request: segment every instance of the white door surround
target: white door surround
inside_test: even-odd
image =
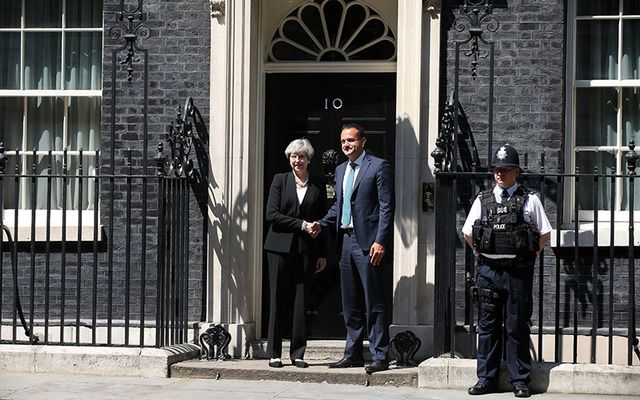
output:
[[[421,338],[424,345],[416,358],[424,358],[430,353],[433,318],[433,213],[421,211],[421,182],[433,180],[430,153],[434,146],[438,125],[439,17],[423,9],[422,3],[414,0],[356,0],[360,4],[370,6],[387,22],[397,43],[396,61],[342,61],[306,62],[300,61],[274,62],[269,60],[267,48],[278,24],[300,5],[310,1],[306,0],[239,0],[226,2],[223,15],[213,16],[211,26],[211,109],[209,217],[207,304],[207,322],[226,324],[233,336],[231,350],[236,357],[250,355],[251,344],[260,330],[262,279],[263,190],[265,73],[286,72],[397,72],[396,175],[396,211],[394,241],[394,318],[390,334],[409,328]]]

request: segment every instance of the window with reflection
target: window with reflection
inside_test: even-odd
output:
[[[634,0],[605,1],[597,0],[573,0],[573,47],[569,52],[573,52],[572,79],[572,98],[573,166],[582,173],[613,174],[626,174],[625,156],[629,149],[628,145],[632,139],[640,149],[640,39],[640,1]],[[623,211],[628,209],[628,179],[613,179],[604,177],[597,179],[581,178],[577,186],[576,201],[581,211],[591,211],[583,215],[593,215],[593,210]],[[634,209],[640,209],[640,186],[636,183]]]
[[[8,160],[6,173],[11,174],[47,174],[50,168],[53,174],[61,174],[64,162],[63,157],[66,148],[67,157],[66,164],[69,175],[78,175],[82,163],[84,176],[94,174],[95,158],[99,141],[102,82],[103,0],[1,0],[0,5],[0,142],[4,143]],[[4,179],[4,209],[29,209],[35,203],[40,210],[47,207],[47,192],[31,193],[30,185],[20,183],[17,188],[13,179]],[[66,209],[94,209],[91,201],[93,188],[91,183],[83,185],[84,196],[68,195]],[[53,182],[50,201],[52,210],[63,209],[62,182]],[[69,179],[67,191],[74,192],[77,180]]]

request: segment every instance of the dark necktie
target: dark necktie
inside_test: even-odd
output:
[[[506,204],[507,200],[508,202],[509,195],[508,191],[505,189],[503,189],[501,196],[501,204]]]

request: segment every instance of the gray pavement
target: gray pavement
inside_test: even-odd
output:
[[[376,400],[381,399],[436,400],[476,399],[481,400],[504,399],[515,399],[511,393],[502,393],[473,397],[461,390],[440,390],[417,388],[346,385],[321,383],[300,383],[268,381],[250,381],[174,378],[148,378],[72,375],[13,372],[0,372],[0,400],[59,399],[93,399],[97,400],[118,399],[193,399],[200,398],[230,400],[268,399],[307,400],[352,400],[359,399]],[[640,396],[615,396],[553,393],[533,394],[532,399],[565,400],[640,400]]]

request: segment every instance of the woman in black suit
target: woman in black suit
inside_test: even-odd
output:
[[[319,272],[326,267],[326,247],[319,237],[319,230],[313,229],[311,222],[320,220],[324,215],[326,208],[326,188],[322,179],[309,175],[308,165],[314,154],[313,148],[307,139],[295,139],[286,147],[285,154],[293,171],[275,175],[270,189],[266,210],[266,220],[270,225],[264,247],[266,251],[269,271],[270,297],[270,310],[267,351],[270,358],[269,367],[282,368],[282,334],[285,328],[291,333],[290,357],[293,365],[300,368],[305,368],[309,365],[303,360],[306,347],[306,329],[305,286],[314,272]]]

